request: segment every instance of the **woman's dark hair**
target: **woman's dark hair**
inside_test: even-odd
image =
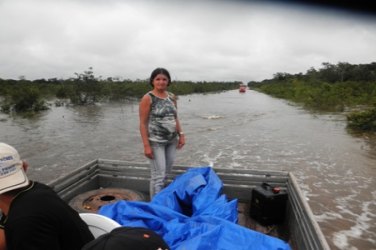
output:
[[[151,74],[149,82],[152,87],[154,87],[153,85],[153,81],[155,77],[159,74],[165,75],[168,79],[168,86],[169,86],[171,82],[171,78],[169,73],[168,70],[167,70],[163,68],[156,68]]]

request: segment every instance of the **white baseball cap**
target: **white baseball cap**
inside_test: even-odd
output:
[[[9,145],[4,143],[0,142],[0,194],[19,188],[27,186],[30,183],[23,168],[23,164],[18,153],[16,149]]]

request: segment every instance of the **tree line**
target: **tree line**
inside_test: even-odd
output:
[[[306,73],[292,74],[279,72],[273,75],[273,79],[268,79],[258,82],[253,81],[248,83],[249,88],[254,89],[279,98],[282,98],[303,104],[305,107],[317,110],[328,111],[347,111],[348,126],[355,129],[376,131],[376,63],[364,64],[351,64],[344,62],[340,62],[336,65],[325,62],[320,69],[310,68]]]
[[[18,80],[9,79],[7,80],[0,78],[0,93],[1,111],[6,113],[13,112],[37,112],[43,110],[48,109],[47,100],[54,99],[59,103],[68,101],[71,105],[87,105],[102,101],[111,101],[142,97],[145,93],[151,89],[148,79],[144,80],[121,80],[110,78],[105,79],[95,76],[93,69],[91,67],[82,73],[75,73],[74,77],[67,79],[61,79],[53,78],[49,79],[27,80],[22,77]],[[195,93],[203,93],[236,89],[240,82],[208,82],[174,81],[168,89],[176,95],[183,95]]]
[[[266,79],[260,82],[252,81],[248,83],[248,87],[273,96],[290,100],[302,104],[308,108],[327,111],[352,111],[347,113],[348,124],[350,128],[376,131],[376,63],[354,65],[342,61],[336,65],[325,62],[320,69],[311,68],[305,73],[292,74],[279,72],[275,73],[272,79]],[[131,98],[139,98],[151,89],[148,80],[121,80],[110,77],[106,79],[95,76],[92,67],[81,73],[74,73],[75,76],[68,79],[59,79],[55,78],[47,79],[28,80],[22,77],[18,80],[0,78],[0,108],[2,112],[36,112],[48,109],[47,100],[54,99],[59,103],[68,101],[71,105],[86,105],[106,100],[119,100]],[[236,89],[241,82],[209,82],[175,81],[170,87],[170,91],[178,95],[183,95],[195,93],[204,93]]]

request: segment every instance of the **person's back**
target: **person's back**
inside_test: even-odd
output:
[[[76,211],[59,198],[54,191],[45,185],[37,182],[32,182],[30,187],[18,195],[12,202],[6,223],[6,239],[8,250],[17,249],[44,249],[48,250],[55,249],[61,249],[72,250],[79,249],[88,242],[94,239],[87,226],[81,219]]]
[[[85,222],[80,218],[79,214],[66,203],[47,185],[35,182],[29,181],[25,172],[28,166],[27,163],[21,160],[17,151],[9,145],[0,142],[0,207],[3,215],[0,224],[1,235],[0,240],[0,246],[3,250],[6,244],[6,250],[79,250],[88,242],[94,239],[93,236]]]

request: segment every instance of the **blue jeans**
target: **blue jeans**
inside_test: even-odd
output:
[[[150,160],[151,169],[150,190],[150,198],[154,197],[153,196],[164,188],[167,175],[171,170],[175,159],[177,143],[177,137],[170,142],[166,144],[155,143],[151,142],[151,147],[153,151],[154,159]]]

